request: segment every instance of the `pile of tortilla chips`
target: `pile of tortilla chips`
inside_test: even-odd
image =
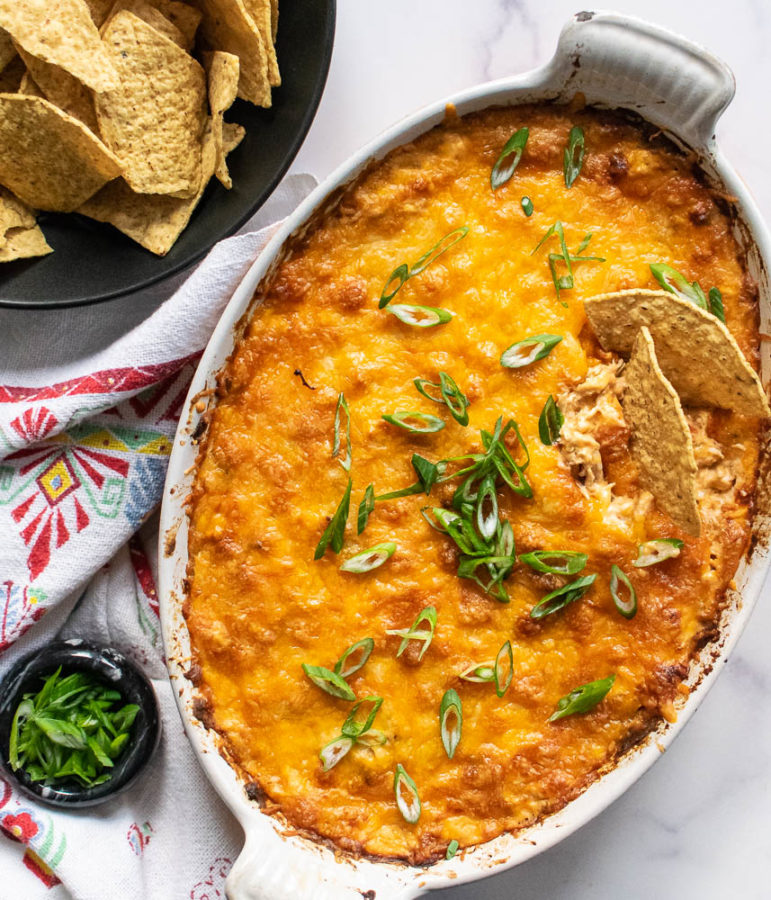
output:
[[[728,409],[743,415],[771,419],[771,409],[758,375],[743,355],[737,343],[723,322],[694,304],[668,292],[637,289],[598,296],[584,301],[587,317],[603,349],[631,356],[625,374],[624,414],[632,429],[631,452],[639,467],[642,486],[651,492],[660,508],[688,534],[700,534],[696,473],[697,469],[692,440],[682,404]]]
[[[0,0],[0,262],[42,255],[52,252],[36,222],[35,211],[76,212],[112,225],[153,253],[164,256],[185,228],[210,179],[214,176],[227,188],[233,187],[225,159],[245,135],[242,127],[223,118],[237,96],[265,108],[271,105],[271,88],[281,84],[274,45],[278,21],[278,0],[22,0]]]

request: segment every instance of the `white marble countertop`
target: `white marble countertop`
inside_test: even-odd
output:
[[[719,681],[679,738],[647,775],[601,816],[551,850],[514,870],[469,886],[447,890],[447,900],[501,900],[638,898],[747,900],[771,897],[771,719],[767,706],[771,692],[771,595],[769,587]],[[550,59],[562,24],[580,8],[576,0],[338,0],[337,38],[327,87],[313,127],[291,170],[311,172],[320,179],[388,125],[422,105],[471,85],[529,69]],[[735,0],[729,7],[714,0],[615,0],[611,8],[666,26],[707,47],[730,65],[737,79],[737,96],[721,121],[717,134],[723,149],[752,189],[767,220],[771,220],[771,180],[767,176],[771,120],[768,114],[768,86],[771,82],[771,7],[766,0]]]

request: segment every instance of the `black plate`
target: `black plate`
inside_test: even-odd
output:
[[[280,4],[277,51],[283,84],[273,92],[273,107],[267,111],[238,100],[225,117],[246,127],[246,135],[239,147],[227,159],[234,187],[228,192],[213,178],[189,224],[168,254],[161,259],[138,245],[111,227],[74,214],[41,213],[39,223],[54,253],[42,258],[0,264],[0,306],[44,308],[90,304],[133,292],[192,265],[216,243],[236,231],[270,195],[294,159],[311,124],[323,91],[332,52],[335,22],[335,0],[310,0]]]
[[[158,703],[151,683],[141,670],[125,656],[116,649],[101,647],[76,639],[52,643],[22,659],[8,672],[0,687],[0,764],[6,776],[19,786],[21,790],[41,802],[58,807],[84,807],[96,805],[124,791],[132,785],[154,753],[160,738],[160,717]],[[125,702],[138,704],[139,710],[132,726],[130,742],[111,771],[111,778],[102,784],[87,789],[74,779],[60,781],[55,787],[32,781],[24,770],[13,771],[8,760],[8,750],[13,716],[25,693],[37,693],[43,685],[43,678],[53,673],[60,665],[64,676],[77,671],[88,672],[120,692]]]

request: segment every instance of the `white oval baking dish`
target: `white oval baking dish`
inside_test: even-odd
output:
[[[170,675],[189,737],[207,774],[245,830],[245,845],[226,882],[230,900],[397,900],[415,897],[430,889],[455,885],[515,866],[557,843],[603,810],[645,772],[686,723],[710,687],[727,656],[737,640],[760,593],[769,564],[769,517],[762,510],[756,518],[756,538],[750,558],[741,565],[724,617],[719,642],[707,646],[693,667],[688,683],[695,686],[674,724],[659,728],[564,809],[521,835],[506,835],[425,869],[391,863],[343,857],[317,842],[284,831],[281,821],[264,814],[245,795],[243,783],[218,752],[216,733],[206,730],[192,713],[194,686],[183,676],[190,663],[188,635],[182,609],[187,559],[187,522],[185,505],[197,449],[190,439],[199,417],[191,402],[215,383],[216,374],[232,351],[238,327],[258,284],[278,257],[285,239],[302,227],[336,189],[352,180],[367,164],[442,122],[447,102],[454,104],[460,116],[487,107],[548,100],[566,103],[579,91],[592,106],[632,109],[684,146],[693,149],[706,173],[737,199],[736,231],[747,256],[748,269],[760,286],[762,331],[768,332],[771,315],[766,267],[771,258],[771,238],[749,194],[716,145],[713,128],[734,94],[734,80],[729,68],[704,50],[670,33],[640,21],[612,13],[578,13],[563,29],[554,58],[545,66],[526,74],[475,87],[435,103],[396,124],[329,176],[285,222],[237,288],[210,341],[192,383],[186,408],[190,415],[180,423],[169,467],[161,519],[160,588],[162,625]],[[764,384],[771,372],[771,348],[764,342],[762,366]]]

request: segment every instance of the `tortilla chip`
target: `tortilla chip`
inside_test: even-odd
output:
[[[630,360],[625,370],[626,387],[622,402],[625,418],[631,429],[630,449],[639,469],[641,486],[651,493],[660,509],[669,515],[675,524],[689,534],[697,535],[701,532],[697,500],[696,464],[690,430],[677,393],[665,376],[658,363],[651,332],[644,326],[638,331]]]
[[[0,0],[0,26],[8,32],[16,44],[43,61],[57,65],[95,91],[111,90],[119,86],[118,76],[112,66],[84,0]]]
[[[21,95],[35,97],[44,98],[44,95],[28,71],[25,71],[20,82],[17,93]]]
[[[183,48],[191,50],[195,42],[196,33],[202,18],[201,12],[196,8],[178,0],[150,0],[151,5],[160,11],[182,34],[184,38]]]
[[[136,194],[122,178],[109,184],[78,211],[83,214],[99,221],[111,224],[136,242],[157,255],[164,256],[173,245],[186,226],[214,171],[216,160],[216,153],[211,128],[207,128],[204,138],[202,161],[202,178],[196,196],[186,200],[157,195]]]
[[[757,374],[743,355],[737,343],[724,324],[711,314],[689,302],[665,291],[629,290],[595,297],[585,301],[586,314],[603,348],[625,354],[630,353],[640,326],[647,326],[652,334],[660,367],[685,404],[720,407],[746,415],[771,417],[768,400]]]
[[[40,94],[65,112],[84,123],[91,131],[98,135],[98,128],[92,95],[86,87],[62,68],[42,61],[19,48],[19,54],[25,63],[29,75],[38,89]],[[24,93],[35,93],[25,89]]]
[[[93,21],[97,28],[100,28],[108,17],[114,0],[85,0],[86,5],[89,9],[90,14]]]
[[[275,44],[277,36],[279,12],[278,0],[270,0],[271,14],[271,30],[272,42]]]
[[[35,216],[31,210],[10,192],[0,186],[0,248],[6,243],[6,233],[12,229],[26,229],[33,228],[36,223]]]
[[[60,110],[45,99],[12,94],[0,94],[0,182],[24,202],[35,208],[66,212],[76,209],[105,184],[122,172],[120,162],[83,124]]]
[[[6,67],[16,56],[16,49],[10,36],[4,30],[0,29],[0,72],[2,72]]]
[[[103,37],[122,82],[122,89],[95,96],[100,134],[124,165],[123,177],[137,193],[167,194],[188,197],[195,195],[201,182],[202,135],[206,121],[206,79],[202,67],[172,41],[132,13],[121,11],[107,24]]]
[[[26,71],[24,64],[20,57],[17,54],[12,61],[0,73],[0,93],[15,93],[19,88]]]
[[[279,86],[281,82],[273,39],[272,28],[272,18],[270,0],[243,0],[246,9],[260,32],[267,58],[268,79],[271,86]]]
[[[239,96],[258,106],[271,107],[271,89],[268,77],[266,50],[259,30],[245,8],[242,0],[207,0],[203,9],[202,33],[209,46],[238,56],[240,63]]]
[[[54,251],[48,244],[39,226],[35,225],[31,228],[12,228],[5,234],[5,241],[0,247],[0,262],[6,262],[18,259],[42,256]]]
[[[220,51],[204,54],[204,63],[208,78],[208,86],[209,106],[212,119],[212,129],[217,155],[215,174],[219,181],[228,189],[232,188],[232,182],[227,168],[223,137],[223,119],[224,113],[236,99],[239,79],[239,57]]]
[[[112,8],[108,22],[119,12],[124,10],[132,13],[163,34],[179,46],[186,50],[192,49],[190,46],[185,46],[185,37],[180,30],[161,13],[156,7],[146,0],[117,0]]]
[[[223,148],[226,156],[240,144],[246,132],[244,127],[236,123],[223,122]]]

